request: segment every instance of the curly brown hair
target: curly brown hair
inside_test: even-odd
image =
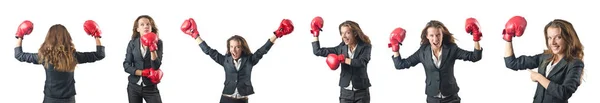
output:
[[[41,46],[38,51],[39,62],[44,64],[47,69],[49,65],[53,65],[54,69],[61,72],[73,72],[77,64],[77,60],[74,56],[75,50],[73,42],[72,44],[72,39],[69,32],[64,26],[60,24],[56,24],[51,27],[50,28],[45,39],[45,40]]]

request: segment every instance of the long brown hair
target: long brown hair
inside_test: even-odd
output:
[[[341,28],[344,27],[349,27],[349,28],[354,36],[360,38],[355,40],[360,41],[370,45],[371,43],[371,42],[368,36],[366,36],[360,27],[359,24],[353,21],[348,20],[344,22],[339,25],[338,29],[340,33],[341,36],[342,34]]]
[[[157,27],[156,26],[155,22],[152,17],[151,17],[148,15],[142,15],[138,17],[134,22],[132,31],[133,31],[131,38],[132,39],[134,39],[140,36],[140,33],[137,31],[138,27],[138,21],[143,18],[144,18],[148,19],[152,28],[151,27],[153,34],[154,32],[157,36],[159,35],[158,31],[159,31]]]
[[[550,27],[554,28],[558,28],[560,31],[560,36],[566,44],[563,50],[562,49],[562,53],[564,53],[564,59],[568,62],[569,62],[575,59],[579,59],[583,61],[584,54],[583,50],[583,46],[572,24],[569,22],[565,20],[559,19],[555,19],[546,25],[544,29],[544,36],[546,43],[545,43],[548,49],[543,51],[546,54],[552,54],[552,57],[547,59],[550,60],[556,57],[556,55],[549,49],[551,45],[548,45],[548,34],[547,32]],[[584,71],[582,67],[582,73],[579,81],[583,81],[583,76],[585,72]]]
[[[231,37],[227,40],[227,50],[226,55],[230,55],[231,54],[230,51],[230,41],[234,40],[239,42],[243,47],[242,48],[242,55],[251,55],[252,53],[249,48],[248,44],[244,38],[238,35],[235,35]]]
[[[556,28],[560,29],[560,36],[564,41],[566,45],[565,44],[565,49],[561,50],[564,54],[565,60],[570,61],[574,59],[583,59],[584,54],[583,51],[583,47],[573,26],[571,23],[565,20],[559,19],[555,19],[546,25],[544,29],[544,34],[547,48],[550,48],[550,45],[548,45],[548,33],[547,35],[548,28]],[[544,53],[549,54],[553,54],[551,50],[547,49],[548,50],[544,50]],[[555,56],[554,54],[553,57]]]
[[[48,68],[48,65],[53,65],[56,71],[65,72],[73,72],[77,64],[77,61],[74,56],[75,50],[73,42],[72,44],[72,39],[69,32],[64,26],[60,24],[55,25],[51,26],[43,43],[38,51],[39,62],[44,64],[45,67]]]
[[[442,29],[442,33],[443,37],[442,44],[450,44],[450,43],[454,44],[455,42],[455,38],[454,38],[452,33],[450,33],[446,26],[441,22],[436,20],[432,20],[428,22],[425,27],[422,31],[421,38],[421,44],[429,45],[430,44],[428,39],[427,38],[427,33],[428,35],[427,29],[431,27],[439,29]]]

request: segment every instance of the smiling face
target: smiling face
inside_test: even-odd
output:
[[[565,42],[561,34],[561,29],[554,27],[549,27],[547,30],[547,43],[548,47],[552,52],[553,54],[562,55],[565,47]]]
[[[354,35],[350,27],[348,26],[342,26],[340,29],[341,37],[343,41],[346,45],[348,45],[356,43],[356,39],[354,38],[356,38],[355,33]]]
[[[427,30],[427,32],[426,36],[429,41],[430,45],[431,45],[432,49],[436,49],[436,50],[440,48],[442,44],[443,36],[441,29],[433,27],[429,27]]]

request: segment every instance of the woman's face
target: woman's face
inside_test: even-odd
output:
[[[138,26],[137,30],[139,34],[140,32],[140,36],[142,36],[147,33],[152,32],[152,28],[151,30],[152,27],[150,23],[150,20],[147,18],[142,18],[138,20]]]
[[[350,30],[350,27],[346,26],[342,26],[340,30],[342,39],[343,41],[346,45],[353,44],[356,42],[355,37],[356,37],[354,33],[353,35],[351,28]]]
[[[553,27],[549,27],[547,30],[547,45],[549,46],[548,48],[555,54],[562,54],[564,50],[565,44],[563,39],[561,35],[561,30],[558,28]]]
[[[439,49],[441,47],[443,38],[442,29],[433,27],[429,27],[427,30],[427,39],[428,39],[430,44],[433,49]]]
[[[229,48],[230,51],[229,51],[233,58],[234,59],[239,59],[242,51],[242,46],[240,42],[236,40],[230,40],[229,43],[230,44],[228,48]]]

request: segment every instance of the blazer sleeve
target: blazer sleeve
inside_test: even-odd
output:
[[[568,70],[567,71],[565,79],[564,77],[564,82],[561,84],[556,83],[551,81],[548,86],[547,89],[547,93],[552,96],[556,98],[558,98],[562,100],[568,100],[577,89],[580,84],[580,79],[583,71],[584,64],[582,61],[578,60],[574,60],[573,63],[568,66]]]
[[[133,49],[135,49],[134,44],[133,46],[133,41],[130,41],[127,47],[125,58],[124,63],[123,61],[123,65],[125,72],[126,72],[132,75],[135,75],[135,71],[137,70],[134,66],[134,62]]]
[[[211,48],[211,47],[207,45],[206,41],[204,41],[200,44],[199,45],[200,47],[205,54],[211,57],[214,61],[222,66],[224,65],[225,56],[220,53],[216,50]]]
[[[481,50],[474,49],[474,51],[467,51],[458,47],[459,46],[453,46],[457,48],[455,49],[456,53],[456,58],[459,59],[463,60],[468,61],[476,62],[482,59],[482,52],[483,48],[481,48]]]
[[[401,55],[400,55],[397,57],[392,56],[392,57],[394,64],[395,68],[399,70],[402,69],[408,69],[409,67],[413,67],[417,65],[419,63],[421,63],[421,51],[423,50],[422,47],[416,51],[411,55],[408,58],[402,59]]]
[[[20,45],[19,47],[15,47],[15,53],[14,55],[17,60],[21,62],[25,62],[35,64],[40,64],[38,60],[38,53],[27,53],[22,51],[22,47]]]
[[[367,67],[368,64],[371,58],[370,59],[371,55],[371,50],[372,48],[370,44],[367,44],[362,50],[360,55],[356,56],[359,58],[353,58],[351,61],[350,66],[358,68],[362,68]]]
[[[161,64],[162,64],[163,48],[163,44],[162,40],[159,40],[157,44],[158,48],[157,46],[158,49],[156,51],[157,55],[156,59],[152,61],[151,66],[154,69],[160,69]]]
[[[267,53],[273,45],[275,43],[273,43],[269,40],[267,40],[267,42],[253,54],[252,55],[250,59],[250,60],[252,64],[252,65],[256,65],[260,60],[261,58],[262,60],[263,55]]]
[[[338,53],[338,49],[342,44],[339,45],[335,47],[320,47],[320,42],[318,41],[314,41],[313,43],[312,41],[313,51],[313,52],[316,56],[327,57],[327,55],[332,53],[337,54],[341,54],[339,53]]]
[[[542,55],[543,54],[538,54],[533,56],[528,56],[522,55],[517,58],[516,59],[514,55],[507,57],[504,58],[505,64],[507,68],[517,71],[515,70],[521,70],[537,68],[540,64],[540,59]]]
[[[105,57],[105,53],[104,46],[96,46],[96,51],[94,52],[76,52],[75,55],[78,62],[79,63],[89,63],[94,62],[100,60],[101,60]]]

